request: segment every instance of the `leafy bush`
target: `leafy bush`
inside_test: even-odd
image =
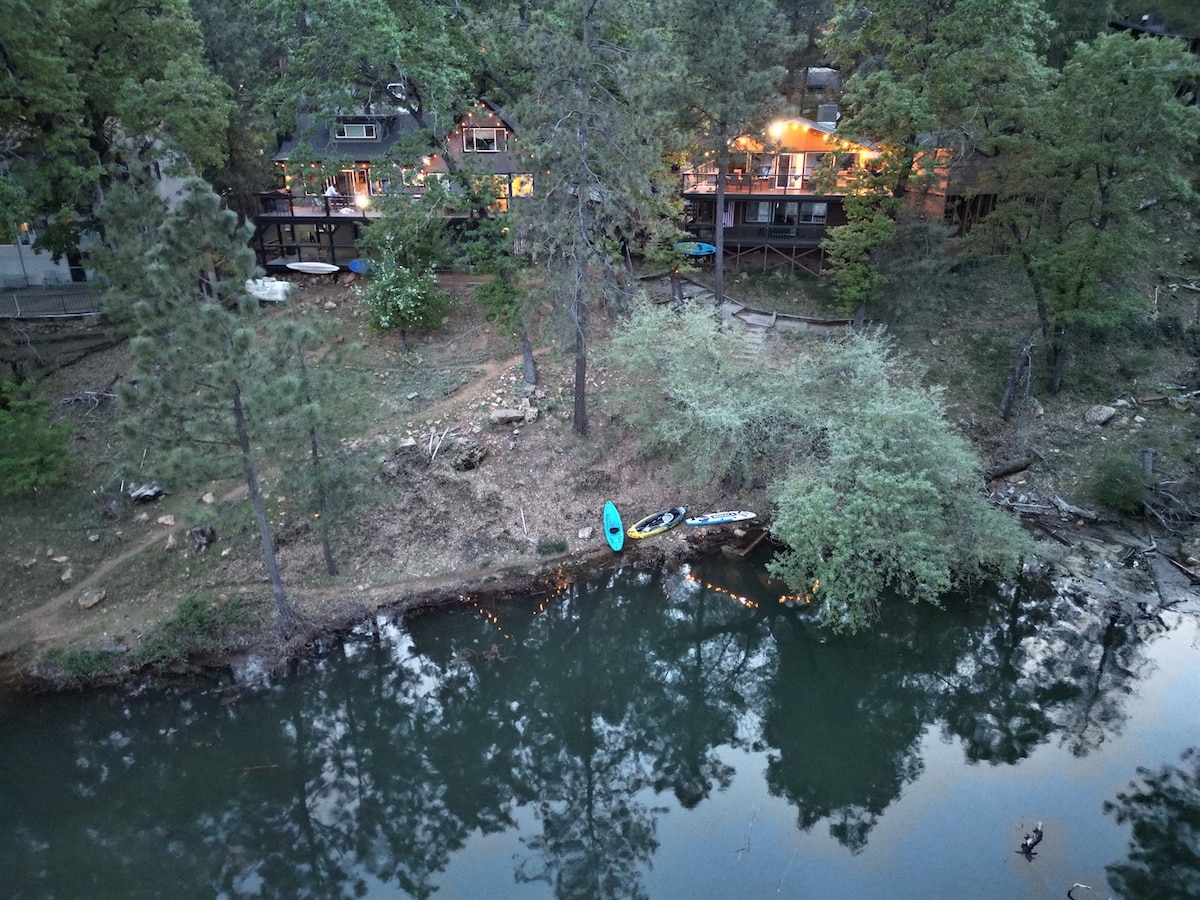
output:
[[[418,270],[384,262],[365,288],[360,291],[360,297],[370,313],[372,328],[383,331],[396,330],[402,333],[419,326],[438,324],[448,303],[446,295],[438,288],[435,274],[432,267]]]
[[[641,434],[645,450],[665,455],[688,467],[698,486],[745,474],[773,479],[777,511],[772,531],[788,548],[771,566],[796,592],[816,594],[824,623],[838,630],[856,630],[875,621],[880,597],[888,590],[936,603],[940,595],[985,574],[1013,573],[1029,541],[1015,520],[989,506],[981,495],[981,466],[964,440],[950,430],[936,394],[915,386],[915,379],[878,338],[797,340],[791,360],[773,367],[746,355],[735,332],[724,332],[710,311],[642,309],[616,330],[612,363],[628,370],[635,394],[620,405]]]
[[[536,549],[538,556],[548,556],[560,554],[567,551],[568,545],[566,540],[560,537],[547,537],[543,536],[538,538]]]
[[[0,494],[13,494],[50,487],[60,482],[68,472],[70,459],[67,442],[71,429],[67,423],[52,423],[50,406],[43,400],[32,396],[26,388],[5,381],[0,383]]]
[[[1090,493],[1094,502],[1109,509],[1126,514],[1140,514],[1149,492],[1141,465],[1127,455],[1118,453],[1109,453],[1096,462]]]
[[[855,631],[877,620],[879,599],[891,589],[914,602],[921,599],[936,603],[942,594],[990,574],[1014,575],[1028,540],[1014,519],[987,505],[976,489],[981,482],[978,464],[964,440],[950,432],[933,397],[913,389],[881,384],[876,394],[867,398],[848,415],[827,417],[829,455],[794,467],[781,486],[773,532],[789,548],[768,566],[795,591],[813,594],[819,603],[821,622],[837,631]]]
[[[215,653],[233,649],[233,631],[246,620],[245,610],[237,601],[207,600],[190,594],[180,604],[173,616],[159,624],[154,630],[138,647],[135,657],[137,664],[157,668],[165,668],[185,662],[191,656],[204,653]]]

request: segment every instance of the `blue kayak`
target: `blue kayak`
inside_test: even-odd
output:
[[[685,241],[674,243],[673,249],[686,255],[696,257],[700,257],[712,255],[716,253],[716,247],[709,243],[697,241]]]
[[[621,519],[615,504],[609,501],[604,505],[603,518],[603,523],[606,539],[613,552],[620,552],[623,546],[625,536]]]

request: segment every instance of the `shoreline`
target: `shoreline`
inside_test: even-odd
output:
[[[619,555],[606,546],[471,572],[433,576],[371,587],[361,596],[349,596],[319,618],[304,617],[294,633],[284,636],[274,627],[252,627],[239,634],[234,647],[222,653],[198,654],[182,665],[163,668],[114,666],[113,670],[91,676],[39,671],[40,654],[22,664],[15,652],[0,660],[0,696],[25,696],[110,690],[130,691],[160,688],[174,681],[198,682],[212,676],[232,676],[234,688],[249,686],[236,675],[239,670],[252,670],[272,678],[310,656],[318,642],[343,637],[373,617],[423,615],[467,600],[500,601],[524,594],[550,593],[583,576],[612,568],[628,566],[647,568],[676,566],[720,551],[721,547],[746,538],[732,532],[699,534],[670,544],[627,543]],[[111,656],[116,660],[129,654],[135,647],[85,646],[77,650]],[[306,591],[294,590],[293,598],[302,599]]]

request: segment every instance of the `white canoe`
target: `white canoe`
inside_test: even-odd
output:
[[[293,262],[287,264],[287,268],[296,271],[308,274],[332,274],[339,271],[340,267],[332,264],[321,262]]]

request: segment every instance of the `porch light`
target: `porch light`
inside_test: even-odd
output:
[[[777,121],[769,124],[768,132],[772,139],[777,140],[782,138],[785,128],[786,123],[782,121]]]
[[[355,205],[361,210],[366,209],[370,203],[370,197],[365,194],[360,194],[355,197]]]

